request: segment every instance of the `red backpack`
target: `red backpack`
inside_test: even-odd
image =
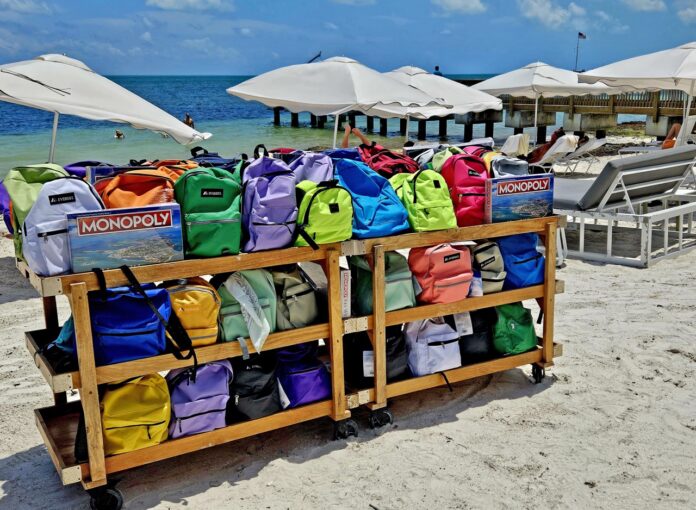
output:
[[[492,149],[483,146],[474,145],[470,146],[466,146],[462,149],[465,153],[476,156],[482,158],[485,153],[491,151]]]
[[[484,224],[485,202],[485,185],[487,177],[486,165],[482,159],[473,155],[464,153],[455,155],[447,159],[441,170],[441,174],[447,183],[455,211],[458,226],[462,227]]]
[[[388,179],[399,173],[414,173],[419,170],[419,166],[417,162],[408,156],[396,153],[389,150],[380,145],[374,143],[371,145],[360,145],[358,149],[359,154],[362,159],[369,167]]]

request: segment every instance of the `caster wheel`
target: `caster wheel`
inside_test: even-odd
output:
[[[535,364],[533,365],[532,366],[532,375],[534,383],[537,384],[541,383],[542,381],[545,377],[545,369]]]
[[[334,440],[342,439],[346,439],[352,436],[358,437],[358,426],[356,422],[352,419],[348,419],[340,421],[334,423]]]
[[[91,493],[90,506],[91,510],[120,510],[123,505],[123,497],[120,491],[114,488],[104,488]]]
[[[388,408],[383,408],[371,412],[369,418],[369,424],[371,429],[380,428],[393,423],[394,419],[393,415]]]

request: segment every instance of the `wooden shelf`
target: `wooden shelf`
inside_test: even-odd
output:
[[[328,400],[293,409],[279,412],[270,416],[255,420],[237,423],[214,431],[168,440],[158,445],[105,458],[106,473],[110,474],[188,453],[323,417],[329,417],[332,413],[332,402]],[[51,458],[64,484],[69,484],[89,480],[90,474],[89,463],[78,463],[74,456],[74,447],[80,408],[80,402],[74,402],[61,406],[54,406],[35,410],[36,423],[43,438]]]

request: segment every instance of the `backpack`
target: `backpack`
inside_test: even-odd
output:
[[[398,154],[375,143],[368,145],[362,144],[358,147],[358,151],[363,162],[370,168],[386,178],[390,178],[394,175],[400,173],[413,173],[418,171],[419,167],[418,163],[408,156],[402,154]]]
[[[459,345],[462,362],[463,365],[476,363],[496,357],[496,352],[493,346],[493,328],[497,320],[497,315],[494,308],[488,308],[466,312],[454,316],[455,321],[459,335]]]
[[[87,168],[90,167],[111,167],[115,166],[109,163],[95,161],[81,161],[62,166],[70,175],[76,176],[82,179],[86,178]]]
[[[358,161],[363,161],[361,157],[360,152],[358,148],[335,148],[333,149],[328,149],[323,151],[323,153],[329,156],[333,160],[342,159],[346,159]]]
[[[9,234],[13,234],[14,232],[12,225],[10,209],[10,198],[8,193],[3,183],[0,181],[0,213],[7,229],[8,229]]]
[[[226,427],[226,414],[228,402],[230,398],[229,387],[233,379],[232,366],[228,360],[221,360],[197,366],[197,371],[192,368],[181,368],[170,371],[166,377],[171,398],[171,416],[169,428],[169,437],[173,439]]]
[[[284,409],[296,408],[300,406],[331,398],[331,377],[325,365],[317,357],[317,342],[309,342],[278,350],[277,355],[278,360],[277,375],[280,393],[281,405]]]
[[[240,158],[227,158],[221,157],[217,152],[210,152],[204,148],[198,146],[191,149],[192,161],[201,167],[211,167],[224,169],[236,176],[238,181],[240,181],[240,176],[234,172],[240,160],[247,159],[243,153]]]
[[[463,147],[463,151],[464,153],[475,156],[479,158],[483,159],[485,154],[493,151],[490,147],[478,145],[471,145]]]
[[[174,184],[180,175],[167,168],[158,168],[156,169],[145,169],[133,170],[118,174],[97,188],[106,208],[108,209],[134,207],[174,202]]]
[[[484,294],[489,294],[502,291],[504,282],[506,278],[505,266],[499,246],[494,242],[486,242],[473,248],[473,254],[475,266],[480,272],[481,276]]]
[[[448,159],[443,166],[441,173],[447,183],[457,219],[457,223],[460,227],[484,224],[485,208],[485,185],[487,177],[487,171],[484,163],[480,158],[467,154],[459,154]]]
[[[251,336],[243,313],[242,306],[232,295],[225,285],[226,278],[223,274],[211,280],[212,285],[217,288],[221,301],[220,320],[221,332],[220,336],[222,341],[236,341],[240,338],[246,339]],[[272,276],[267,270],[261,269],[239,271],[243,278],[254,292],[271,332],[276,331],[277,303],[277,298]]]
[[[506,275],[503,290],[509,290],[542,284],[544,280],[545,266],[545,260],[543,255],[537,251],[538,235],[534,233],[526,233],[512,236],[500,237],[497,241],[503,259]]]
[[[295,194],[295,179],[292,170],[282,161],[266,157],[262,157],[255,160],[245,169],[243,177],[242,222],[247,236],[243,250],[248,252],[281,248],[291,245],[294,238],[298,211]]]
[[[221,299],[214,287],[201,277],[193,277],[188,279],[166,282],[162,285],[168,291],[173,312],[177,315],[179,321],[188,334],[194,347],[209,345],[217,342],[219,330],[219,320],[221,304]]]
[[[43,185],[48,182],[58,178],[67,177],[68,173],[60,166],[53,164],[44,164],[42,165],[31,165],[13,168],[8,172],[3,181],[11,202],[9,209],[12,227],[16,258],[22,261],[22,225],[35,202]]]
[[[468,247],[448,244],[442,244],[434,246],[414,248],[409,252],[408,262],[421,291],[416,293],[418,301],[422,303],[447,303],[465,299],[468,295],[473,275],[470,251]]]
[[[414,174],[399,174],[391,178],[390,182],[406,209],[410,226],[416,232],[443,230],[457,227],[456,219],[447,184],[440,174],[432,170],[420,170]]]
[[[134,378],[120,383],[106,385],[101,402],[104,449],[105,456],[124,453],[159,444],[167,439],[170,419],[170,396],[166,381],[161,375],[156,373]]]
[[[436,317],[407,323],[404,328],[404,333],[408,354],[408,366],[415,377],[441,372],[461,366],[461,357],[459,347],[459,335],[456,329],[446,321],[444,317]]]
[[[461,154],[465,151],[455,146],[450,146],[434,154],[432,158],[432,169],[437,172],[441,172],[443,166],[448,159],[454,155]]]
[[[176,201],[180,204],[184,222],[185,253],[187,257],[212,257],[239,253],[241,238],[241,186],[227,171],[216,168],[197,168],[185,172],[175,183],[174,190]]]
[[[338,185],[338,180],[317,183],[310,181],[302,181],[296,186],[297,201],[299,205],[297,235],[294,246],[311,246],[316,249],[318,245],[344,241],[352,238],[353,226],[353,204],[351,195],[348,190]]]
[[[415,292],[413,287],[412,276],[406,257],[395,251],[385,252],[385,311],[391,311],[416,306]],[[365,256],[348,257],[352,275],[354,307],[358,315],[369,315],[373,313],[373,271]]]
[[[340,185],[349,191],[353,200],[353,236],[359,239],[381,237],[402,233],[409,230],[408,216],[405,209],[388,180],[375,172],[363,163],[347,160],[337,160],[335,168],[335,172]]]
[[[91,186],[79,178],[67,177],[53,180],[43,185],[34,204],[25,219],[22,230],[22,248],[23,256],[31,270],[38,275],[49,276],[70,272],[71,262],[66,214],[70,213],[103,210],[102,201]]]
[[[332,160],[328,155],[319,153],[305,152],[295,159],[289,164],[289,168],[294,172],[296,183],[308,180],[318,183],[334,179],[334,173],[333,169],[334,165]]]
[[[372,343],[367,332],[359,332],[346,335],[343,340],[345,371],[345,379],[352,386],[356,388],[374,387],[374,352]],[[387,382],[390,383],[412,376],[408,364],[408,356],[405,339],[400,325],[386,327],[386,362]]]
[[[510,157],[502,155],[499,155],[491,160],[491,173],[493,177],[503,177],[513,175],[529,175],[529,164],[527,161],[517,158]]]
[[[261,354],[252,354],[246,359],[238,357],[232,359],[234,377],[230,387],[230,397],[227,414],[227,422],[230,423],[261,418],[275,413],[281,410],[279,391],[276,373],[277,360],[274,352],[265,352]]]
[[[520,354],[533,349],[537,346],[537,339],[532,316],[531,311],[523,306],[522,303],[512,303],[496,307],[497,316],[497,320],[494,327],[494,332],[493,343],[496,350],[500,353],[506,355]]]
[[[273,270],[272,275],[276,290],[277,298],[276,326],[279,331],[305,327],[315,323],[319,316],[316,292],[313,286],[298,265],[294,265],[284,270]]]

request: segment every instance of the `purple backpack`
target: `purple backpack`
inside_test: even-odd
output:
[[[247,236],[242,251],[249,252],[282,248],[291,245],[294,239],[298,211],[295,194],[295,177],[288,165],[279,160],[267,157],[262,157],[254,160],[244,171],[242,197],[242,224]]]
[[[198,369],[193,379],[193,368],[177,369],[170,371],[166,377],[170,390],[172,415],[169,427],[169,438],[176,438],[213,430],[226,426],[226,410],[229,397],[229,385],[233,377],[233,373],[230,361],[222,360],[198,366]]]
[[[82,161],[73,163],[66,165],[63,167],[69,174],[77,176],[83,179],[86,177],[86,171],[87,167],[109,166],[110,167],[114,165],[110,165],[112,164],[96,161]]]
[[[3,183],[0,181],[0,214],[1,214],[10,234],[14,233],[11,223],[10,214],[10,198],[8,193]]]
[[[276,371],[281,393],[281,402],[284,408],[292,408],[331,398],[331,381],[329,373],[326,367],[316,356],[317,343],[311,342],[277,351],[278,365]]]
[[[328,155],[319,153],[306,152],[291,162],[289,166],[294,173],[297,183],[307,180],[317,183],[333,180],[333,161]]]

